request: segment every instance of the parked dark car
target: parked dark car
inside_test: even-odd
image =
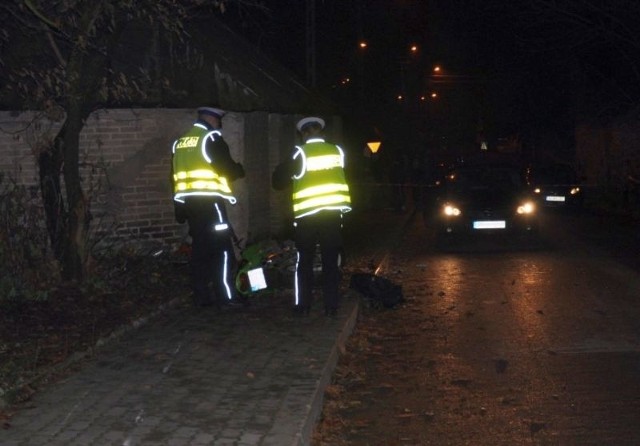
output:
[[[534,234],[537,228],[537,221],[535,201],[524,180],[521,168],[514,165],[496,162],[484,162],[460,165],[449,172],[439,198],[439,204],[435,218],[439,237],[445,236],[483,234],[506,234],[510,235]]]
[[[525,177],[531,191],[535,194],[537,203],[541,206],[551,208],[565,208],[576,209],[582,206],[584,199],[584,191],[574,170],[570,165],[560,163],[556,164],[531,165],[526,170]]]

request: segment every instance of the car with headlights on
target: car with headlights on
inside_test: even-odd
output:
[[[538,223],[535,200],[528,188],[519,166],[508,163],[485,162],[483,163],[462,163],[450,171],[438,199],[438,208],[435,220],[439,237],[470,236],[485,234],[505,234],[512,236],[536,233]]]
[[[526,170],[525,177],[531,191],[535,194],[537,203],[541,206],[546,208],[569,209],[578,209],[582,206],[584,199],[584,191],[573,168],[567,164],[553,163],[548,164],[536,164],[528,166]]]

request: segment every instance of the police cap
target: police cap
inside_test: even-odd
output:
[[[219,119],[220,119],[227,113],[223,110],[218,108],[208,107],[201,107],[197,109],[197,111],[199,115],[206,115],[213,116]]]
[[[304,127],[310,124],[318,124],[323,130],[325,126],[325,121],[322,119],[318,117],[306,117],[302,119],[296,124],[296,127],[298,131],[302,131]]]

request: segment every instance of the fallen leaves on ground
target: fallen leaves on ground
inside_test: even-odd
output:
[[[188,270],[185,265],[166,258],[145,257],[122,259],[117,263],[126,267],[112,267],[104,272],[100,279],[95,278],[83,284],[62,284],[48,291],[46,298],[7,298],[0,300],[0,422],[7,423],[11,413],[9,407],[2,408],[2,401],[7,406],[28,400],[43,383],[38,381],[51,370],[68,360],[75,354],[91,352],[99,341],[103,341],[120,328],[158,311],[162,306],[188,294]]]

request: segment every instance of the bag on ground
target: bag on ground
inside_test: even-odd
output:
[[[351,276],[350,283],[350,288],[359,292],[365,297],[371,300],[373,306],[388,308],[392,308],[404,301],[402,287],[386,278],[372,274],[366,273],[356,273]]]

